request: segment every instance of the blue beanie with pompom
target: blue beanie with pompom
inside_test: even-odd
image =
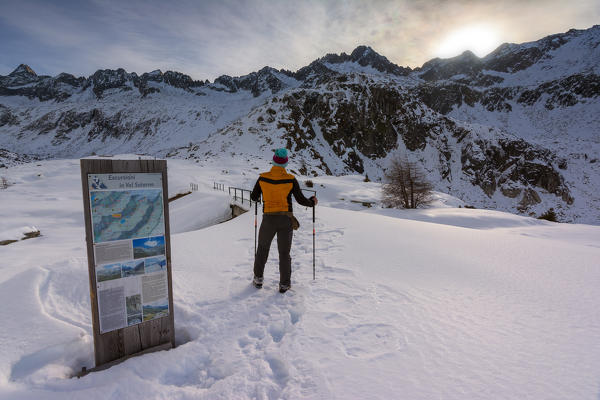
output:
[[[281,148],[276,150],[275,151],[275,155],[274,153],[272,164],[275,166],[286,167],[288,163],[288,153],[286,149],[285,148]]]

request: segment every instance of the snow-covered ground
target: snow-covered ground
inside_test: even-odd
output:
[[[228,196],[212,189],[213,181],[250,189],[258,171],[241,164],[219,168],[181,160],[169,160],[169,194],[187,191],[190,182],[199,184],[199,191],[171,203],[174,295],[177,348],[130,359],[118,366],[80,378],[68,378],[85,366],[93,367],[93,345],[79,166],[79,160],[55,160],[21,165],[7,169],[4,174],[14,185],[0,191],[0,240],[15,238],[34,226],[43,236],[0,247],[0,351],[0,399],[129,398],[204,399],[597,399],[600,394],[600,315],[597,310],[600,303],[600,226],[557,224],[490,210],[465,209],[460,201],[438,193],[434,207],[415,211],[389,210],[379,208],[379,185],[356,176],[311,178],[320,200],[316,213],[316,280],[312,280],[312,210],[296,205],[295,210],[302,226],[294,235],[292,290],[284,295],[277,293],[277,252],[273,248],[266,269],[264,289],[258,291],[250,285],[254,246],[253,212],[230,221],[206,227],[222,220],[230,202]]]

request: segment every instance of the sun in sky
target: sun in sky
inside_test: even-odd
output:
[[[501,44],[500,36],[496,29],[490,26],[482,25],[470,25],[451,32],[447,35],[442,37],[436,50],[435,55],[442,58],[446,58],[453,57],[460,54],[466,50],[470,50],[475,54],[480,57],[487,55]]]

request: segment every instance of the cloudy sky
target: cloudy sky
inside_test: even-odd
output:
[[[373,0],[369,1],[349,0],[207,0],[203,1],[183,0],[64,0],[0,0],[0,75],[6,75],[22,62],[28,64],[39,74],[55,75],[63,71],[86,77],[98,69],[120,67],[140,73],[157,69],[182,71],[197,79],[213,79],[222,74],[240,76],[267,66],[295,70],[328,53],[350,53],[357,45],[366,44],[398,65],[416,67],[434,57],[450,57],[470,48],[481,57],[503,42],[522,43],[573,28],[584,29],[600,23],[600,0]]]

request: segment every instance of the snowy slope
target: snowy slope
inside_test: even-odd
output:
[[[102,154],[117,154],[125,150],[156,154],[165,154],[172,148],[186,145],[191,141],[204,139],[208,133],[225,126],[249,112],[253,107],[262,102],[264,98],[254,98],[248,91],[234,94],[200,88],[195,94],[162,84],[160,95],[151,95],[140,99],[140,94],[132,91],[115,91],[106,99],[96,99],[90,88],[59,103],[29,100],[21,96],[13,97],[2,97],[2,103],[11,110],[26,110],[25,120],[29,126],[9,125],[2,127],[3,134],[0,138],[0,146],[21,153],[32,153],[56,157],[89,155],[93,153]],[[95,118],[106,121],[97,133],[89,132]],[[64,134],[39,134],[42,130],[55,130]]]
[[[0,314],[0,398],[15,399],[111,398],[228,399],[414,399],[597,398],[598,392],[597,371],[600,367],[600,320],[597,314],[600,248],[600,227],[552,223],[494,211],[453,208],[461,202],[440,194],[436,207],[415,212],[380,209],[377,203],[379,183],[363,183],[360,176],[314,178],[321,201],[317,210],[317,280],[312,280],[312,252],[311,211],[296,205],[295,210],[303,227],[294,235],[292,292],[277,294],[277,255],[275,250],[267,264],[264,289],[256,290],[250,284],[253,247],[253,216],[249,212],[234,220],[198,230],[184,224],[205,222],[220,215],[229,202],[222,193],[211,190],[214,177],[229,185],[249,187],[255,178],[246,165],[227,164],[219,169],[190,161],[169,160],[170,194],[185,191],[191,182],[199,184],[199,192],[171,203],[170,214],[179,216],[170,228],[180,233],[172,235],[175,318],[177,348],[129,360],[113,368],[78,379],[67,379],[83,366],[93,366],[93,348],[78,159],[25,164],[6,170],[16,184],[0,192],[0,232],[34,224],[44,236],[0,247]],[[376,203],[370,209],[351,200]]]
[[[529,86],[582,73],[600,75],[600,49],[597,44],[600,39],[600,25],[596,25],[586,30],[571,30],[562,34],[551,35],[539,41],[520,44],[505,44],[483,59],[488,62],[501,58],[512,53],[526,53],[535,54],[535,58],[531,60],[531,65],[512,74],[499,72],[498,76],[506,78],[500,86],[509,86],[522,85]]]

